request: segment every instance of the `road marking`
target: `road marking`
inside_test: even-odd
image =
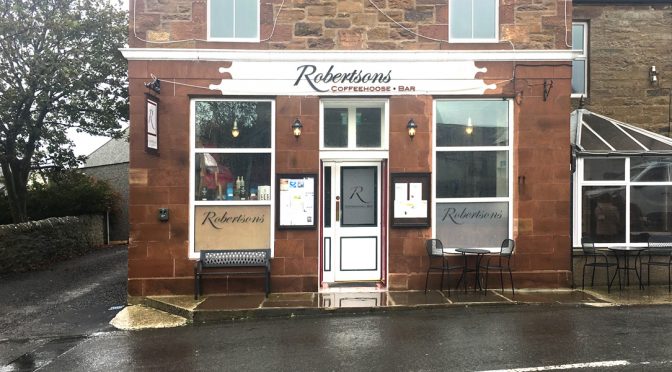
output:
[[[484,372],[521,372],[536,371],[559,370],[573,369],[584,368],[597,368],[606,367],[625,366],[631,364],[626,360],[619,360],[615,361],[605,361],[595,362],[581,363],[558,365],[547,366],[533,367],[521,368],[507,369],[497,370],[481,371]]]

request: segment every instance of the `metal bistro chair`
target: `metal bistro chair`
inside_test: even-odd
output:
[[[650,285],[650,271],[652,266],[663,267],[668,267],[668,292],[672,292],[672,236],[668,235],[662,236],[654,236],[649,236],[647,253],[648,259],[646,262],[639,261],[641,266],[647,266],[647,285]]]
[[[444,274],[447,270],[449,272],[452,270],[463,270],[463,265],[451,265],[448,261],[446,256],[443,251],[443,245],[440,239],[428,239],[426,242],[426,248],[429,260],[429,267],[427,271],[425,289],[425,294],[427,293],[428,281],[430,271],[441,271],[441,290],[443,290]],[[450,285],[448,285],[448,293],[450,296]]]
[[[514,284],[512,274],[510,261],[515,247],[515,241],[512,239],[504,239],[501,245],[500,251],[498,255],[488,256],[485,264],[481,264],[479,267],[479,271],[485,268],[485,293],[487,296],[489,270],[499,270],[500,274],[500,279],[502,292],[504,292],[503,271],[508,270],[511,282],[512,292],[515,296]]]
[[[584,263],[582,275],[582,289],[585,289],[585,271],[587,267],[592,267],[591,284],[591,289],[594,283],[595,269],[598,268],[606,268],[606,273],[607,285],[609,293],[614,278],[610,278],[609,273],[609,267],[613,266],[617,267],[617,263],[609,262],[607,254],[595,248],[594,242],[587,239],[582,239],[582,246],[584,258]],[[619,281],[619,289],[621,286],[621,282],[620,271],[617,270]],[[605,262],[599,262],[597,258],[603,258]],[[592,262],[588,262],[590,258],[592,258]]]

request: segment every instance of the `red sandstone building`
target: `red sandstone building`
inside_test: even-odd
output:
[[[271,248],[273,292],[317,291],[342,283],[373,283],[386,290],[424,289],[428,259],[424,241],[439,237],[447,248],[478,247],[496,251],[504,238],[516,239],[513,276],[517,287],[569,287],[571,280],[569,129],[571,83],[571,2],[527,2],[458,0],[313,0],[261,1],[224,0],[155,2],[131,0],[129,48],[122,50],[128,60],[131,98],[129,296],[193,293],[193,266],[201,250]],[[252,278],[209,279],[205,294],[261,290],[260,281]],[[167,221],[158,219],[161,208],[168,209]],[[430,286],[439,288],[439,276],[430,279]]]

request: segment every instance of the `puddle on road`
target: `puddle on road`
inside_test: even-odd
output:
[[[2,368],[2,372],[27,371],[33,371],[45,366],[67,351],[73,348],[87,338],[83,336],[74,336],[72,337],[66,337],[52,340],[32,351],[21,356]]]

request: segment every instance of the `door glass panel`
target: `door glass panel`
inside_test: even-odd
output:
[[[332,181],[332,167],[325,167],[324,170],[324,227],[331,227],[331,200],[332,200],[331,196],[332,192],[331,193]]]
[[[341,169],[341,189],[342,207],[341,226],[376,226],[377,222],[377,186],[376,167],[349,167]]]
[[[381,108],[358,108],[356,111],[356,143],[357,147],[363,147],[374,148],[381,147]]]
[[[348,144],[348,110],[345,108],[325,108],[324,113],[324,141],[325,147],[340,148],[347,148]]]

